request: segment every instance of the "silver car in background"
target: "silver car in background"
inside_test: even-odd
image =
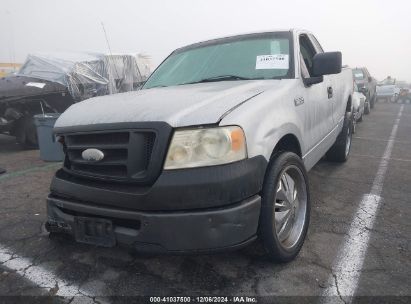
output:
[[[383,99],[386,101],[396,102],[399,96],[400,90],[396,83],[396,79],[391,77],[392,76],[388,76],[387,78],[382,81],[378,83],[376,93],[377,91],[377,99]]]

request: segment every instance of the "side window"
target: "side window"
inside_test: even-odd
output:
[[[303,78],[309,78],[310,76],[309,72],[308,71],[307,67],[303,59],[303,57],[301,54],[300,58],[301,74]]]
[[[315,49],[307,35],[303,34],[305,35],[300,35],[299,39],[300,47],[300,52],[303,60],[308,71],[309,75],[313,75],[312,71],[313,63],[313,58],[316,53]]]
[[[324,51],[322,47],[314,35],[310,35],[311,40],[313,43],[317,51],[317,53],[323,53]]]

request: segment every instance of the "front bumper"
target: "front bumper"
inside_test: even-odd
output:
[[[104,207],[100,207],[51,196],[47,198],[47,207],[48,219],[46,227],[50,232],[63,232],[74,236],[77,241],[82,241],[77,238],[78,232],[77,218],[91,218],[111,221],[112,225],[113,242],[103,239],[98,243],[88,242],[92,244],[112,246],[116,244],[122,244],[134,247],[137,251],[150,252],[205,252],[223,250],[245,246],[256,238],[261,202],[260,196],[256,195],[239,203],[222,208],[215,208],[197,211],[149,212],[122,210]],[[88,231],[96,230],[96,227],[88,227]]]
[[[61,170],[56,173],[51,185],[51,193],[47,201],[48,213],[48,231],[65,232],[74,236],[76,240],[104,246],[119,244],[131,245],[142,251],[158,252],[199,251],[212,251],[245,245],[256,237],[260,211],[261,199],[258,194],[261,190],[267,163],[264,157],[260,156],[233,163],[218,166],[164,171],[152,186],[145,186],[88,180],[74,177]],[[109,232],[107,236],[103,233],[93,240],[93,234],[90,239],[83,231],[91,231],[91,234],[102,229]]]

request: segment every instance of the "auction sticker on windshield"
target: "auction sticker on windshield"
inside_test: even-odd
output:
[[[276,54],[272,55],[260,55],[256,57],[256,69],[288,69],[289,67],[289,55],[287,54]]]

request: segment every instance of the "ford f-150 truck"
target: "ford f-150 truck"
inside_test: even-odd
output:
[[[326,154],[330,160],[344,162],[349,155],[352,130],[352,104],[353,80],[351,70],[342,68],[341,52],[325,52],[312,34],[301,30],[286,30],[239,35],[201,42],[180,48],[171,53],[155,71],[139,91],[94,98],[72,105],[56,122],[55,132],[63,146],[66,157],[62,168],[56,172],[51,184],[51,192],[47,200],[48,216],[46,227],[52,235],[60,232],[74,235],[75,241],[106,246],[121,244],[130,245],[141,251],[158,252],[205,252],[239,248],[257,241],[273,261],[290,261],[299,253],[306,235],[310,216],[310,193],[306,173]]]

